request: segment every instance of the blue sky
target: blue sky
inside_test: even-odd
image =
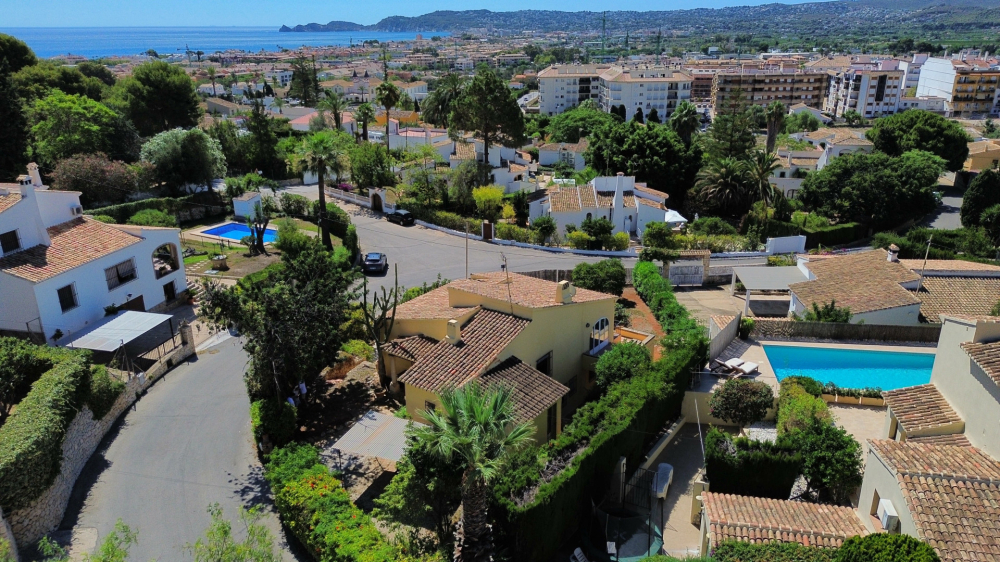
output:
[[[221,26],[230,25],[253,26],[275,26],[336,20],[351,21],[363,24],[372,24],[387,16],[395,15],[414,16],[437,10],[489,9],[493,10],[542,9],[574,11],[581,10],[601,11],[624,8],[624,4],[593,0],[551,0],[543,5],[534,0],[509,0],[505,2],[471,2],[467,0],[372,0],[365,2],[350,2],[341,0],[46,0],[0,0],[0,27],[111,27],[134,26]],[[691,0],[679,2],[664,2],[660,0],[635,0],[626,5],[629,10],[666,10],[770,3],[776,0]]]

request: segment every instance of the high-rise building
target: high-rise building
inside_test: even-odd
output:
[[[922,65],[917,88],[917,97],[931,96],[945,98],[945,116],[966,117],[1000,114],[1000,67],[997,63],[979,59],[951,59],[931,57]]]
[[[775,70],[767,69],[743,69],[738,72],[728,72],[722,71],[716,74],[713,81],[712,96],[713,104],[717,109],[725,106],[729,97],[738,90],[742,92],[743,101],[750,105],[766,106],[773,101],[781,101],[788,107],[801,103],[814,109],[823,110],[830,75],[825,71]]]
[[[543,115],[556,115],[577,106],[582,102],[588,99],[598,100],[598,91],[597,84],[600,74],[610,65],[552,65],[538,73],[539,93],[539,113]]]
[[[863,70],[852,69],[836,73],[831,75],[824,111],[837,117],[842,117],[845,112],[853,110],[868,118],[894,114],[898,111],[905,76],[903,70]]]
[[[623,105],[626,110],[626,119],[632,119],[640,110],[646,117],[654,108],[661,120],[668,117],[682,100],[691,100],[693,79],[690,73],[661,66],[612,66],[601,73],[599,77],[599,103],[602,110],[609,111],[616,106]]]

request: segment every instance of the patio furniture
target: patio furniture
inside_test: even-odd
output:
[[[580,548],[576,548],[573,553],[570,557],[570,562],[589,562],[589,560],[584,554]]]
[[[746,375],[748,376],[757,372],[759,365],[755,363],[751,362],[745,362],[740,365],[735,369],[742,375]]]

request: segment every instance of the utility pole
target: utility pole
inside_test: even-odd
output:
[[[928,240],[923,263],[920,274],[920,277],[918,281],[917,294],[919,299],[919,294],[922,288],[922,283],[931,245],[933,235],[931,235]]]
[[[601,52],[602,56],[606,55],[606,45],[605,41],[606,35],[606,10],[602,14],[602,27],[601,48]]]
[[[468,252],[469,232],[469,228],[468,221],[465,221],[466,232],[465,241],[465,278],[468,279],[469,277],[468,268],[469,270]]]

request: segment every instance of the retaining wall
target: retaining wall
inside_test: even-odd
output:
[[[16,546],[16,541],[12,531],[9,525],[4,518],[2,509],[0,509],[0,539],[7,541],[10,549],[10,554],[13,558],[13,562],[18,562],[19,560],[18,554]]]
[[[794,321],[787,319],[775,319],[755,318],[755,324],[750,336],[756,339],[767,338],[808,338],[838,340],[883,341],[937,343],[940,335],[941,325],[931,324],[905,326]]]
[[[22,545],[33,544],[46,534],[56,529],[63,517],[75,483],[82,470],[118,417],[134,403],[139,395],[172,367],[195,353],[193,334],[189,325],[183,325],[180,329],[182,344],[171,353],[163,357],[141,376],[131,378],[109,412],[101,419],[95,420],[90,409],[85,406],[70,423],[62,446],[63,454],[60,473],[50,487],[34,502],[29,506],[12,512],[6,516],[6,523],[10,526],[14,539]]]

